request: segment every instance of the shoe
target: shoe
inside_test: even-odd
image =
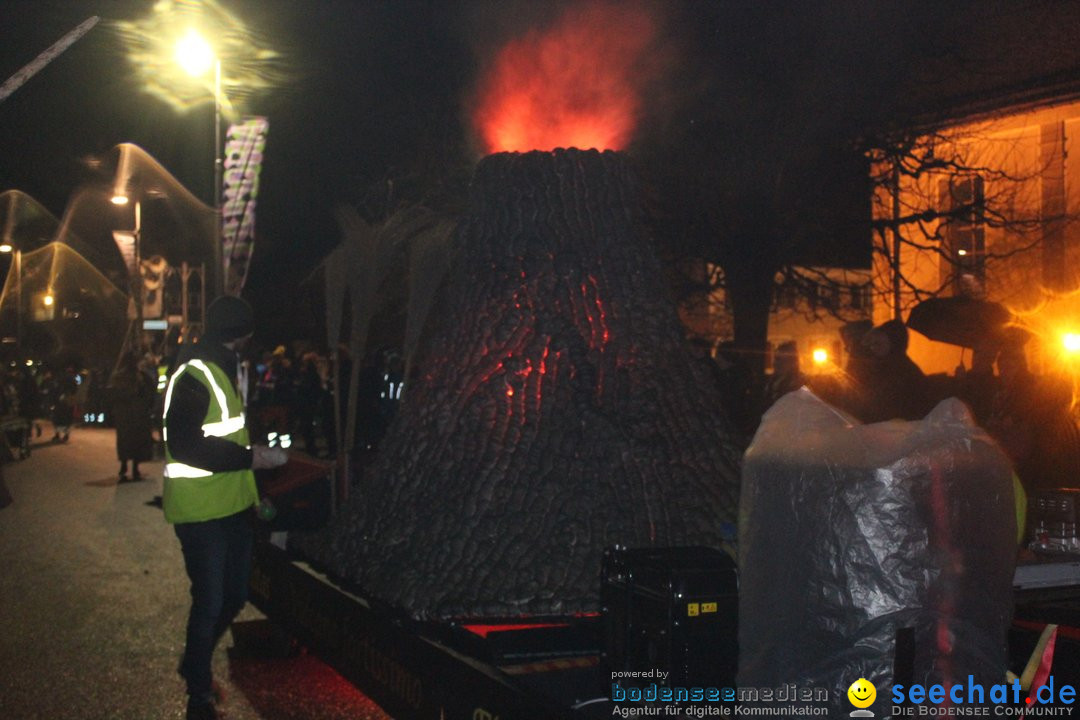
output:
[[[195,703],[189,700],[185,716],[186,720],[220,720],[221,717],[212,703]]]

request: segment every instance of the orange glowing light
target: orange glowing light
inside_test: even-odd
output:
[[[546,31],[533,30],[503,47],[479,85],[473,119],[487,153],[544,150],[567,147],[622,150],[631,139],[641,106],[642,86],[649,74],[642,69],[656,33],[655,23],[642,6],[597,2],[571,8]]]
[[[812,352],[812,358],[814,363],[818,365],[822,365],[828,362],[829,357],[826,349],[822,348],[815,348]]]
[[[1080,352],[1080,334],[1068,332],[1063,335],[1063,344],[1066,351],[1070,353]]]

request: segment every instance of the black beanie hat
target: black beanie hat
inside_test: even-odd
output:
[[[207,320],[206,335],[222,342],[228,342],[251,334],[254,329],[254,316],[252,307],[240,297],[225,295],[219,297],[212,302],[207,309]]]

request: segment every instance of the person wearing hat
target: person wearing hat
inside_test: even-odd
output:
[[[285,450],[250,444],[241,394],[237,386],[237,353],[254,332],[254,318],[251,306],[239,297],[221,296],[207,308],[205,333],[199,342],[186,347],[167,385],[164,408],[165,463],[163,497],[164,518],[173,525],[180,542],[191,589],[192,601],[186,631],[185,650],[178,670],[188,686],[187,720],[218,719],[214,701],[222,696],[212,677],[211,662],[216,643],[246,603],[253,543],[252,510],[259,500],[253,470],[279,466],[287,461]]]
[[[873,328],[863,336],[861,344],[865,357],[863,376],[865,387],[864,395],[858,408],[854,413],[863,423],[874,423],[895,419],[920,420],[928,414],[936,404],[932,388],[922,370],[907,354],[909,336],[907,328],[901,321],[893,319]]]

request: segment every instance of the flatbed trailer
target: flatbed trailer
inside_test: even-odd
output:
[[[267,540],[256,542],[250,601],[273,622],[350,681],[397,720],[588,720],[612,716],[612,705],[607,697],[600,647],[600,618],[551,618],[508,626],[418,622],[391,608],[383,607],[336,583],[307,563]]]
[[[397,609],[384,607],[339,584],[289,552],[264,539],[256,543],[250,601],[276,625],[349,680],[397,720],[590,720],[612,717],[616,707],[608,696],[611,674],[604,662],[601,617],[530,619],[529,623],[427,623],[415,621]],[[1010,635],[1010,668],[1019,673],[1045,623],[1060,624],[1053,673],[1063,681],[1080,685],[1080,562],[1063,570],[1069,577],[1061,579],[1049,574],[1045,587],[1018,570],[1014,623]]]

